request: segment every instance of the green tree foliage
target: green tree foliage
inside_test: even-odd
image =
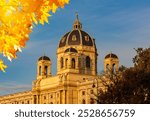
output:
[[[146,104],[146,103],[150,104],[150,48],[142,49],[144,48],[140,48],[136,49],[137,54],[133,59],[134,67],[126,68],[125,69],[122,65],[121,72],[121,76],[119,75],[113,75],[113,78],[109,79],[112,81],[108,85],[104,85],[106,86],[106,91],[103,92],[98,95],[98,103],[118,104]]]

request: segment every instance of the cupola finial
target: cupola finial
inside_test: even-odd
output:
[[[78,12],[76,12],[76,19],[79,20]]]
[[[79,20],[79,16],[77,12],[76,13],[76,19],[74,23],[73,28],[74,30],[78,29],[81,30],[82,29],[82,25]]]

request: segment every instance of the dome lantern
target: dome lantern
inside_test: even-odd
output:
[[[74,23],[73,28],[75,30],[80,29],[78,30],[82,30],[82,24],[80,23],[78,13],[76,13],[76,19]]]

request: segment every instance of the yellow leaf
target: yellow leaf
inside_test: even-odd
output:
[[[0,0],[0,54],[3,54],[3,56],[8,58],[10,61],[15,58],[17,57],[17,52],[21,52],[21,48],[25,47],[26,43],[29,39],[29,35],[32,31],[32,28],[34,23],[36,24],[40,23],[41,24],[48,23],[48,17],[52,16],[50,14],[52,11],[54,14],[59,7],[64,7],[64,5],[69,3],[69,0]],[[4,65],[2,60],[0,60],[0,70],[4,71],[4,70],[7,66]]]
[[[52,8],[52,12],[55,13],[58,7],[58,5],[57,7],[55,3],[53,3]]]
[[[7,66],[3,64],[3,62],[4,61],[0,60],[0,70],[4,72],[5,72],[5,68],[7,68]]]

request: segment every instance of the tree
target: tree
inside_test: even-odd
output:
[[[34,26],[34,24],[39,24],[37,23],[44,24],[46,21],[48,24],[48,18],[50,15],[51,17],[50,12],[55,13],[58,8],[61,7],[63,8],[65,4],[69,4],[69,0],[0,0],[0,46],[0,54],[3,54],[3,56],[8,58],[11,62],[11,60],[17,58],[16,52],[21,52],[21,48],[24,48],[26,44],[26,43],[29,39],[29,35],[32,31],[32,29]],[[0,58],[0,70],[4,71],[4,70],[7,66],[4,65],[2,60]]]
[[[135,49],[137,53],[137,54],[133,59],[133,61],[135,69],[142,70],[148,72],[150,72],[150,47],[145,49],[141,48]]]
[[[127,68],[118,75],[113,75],[113,78],[109,79],[112,81],[109,84],[105,85],[106,89],[107,90],[98,95],[98,103],[102,103],[121,104],[135,104],[150,103],[150,48],[142,49],[144,48],[139,48],[136,50],[137,54],[133,59],[134,67]]]

